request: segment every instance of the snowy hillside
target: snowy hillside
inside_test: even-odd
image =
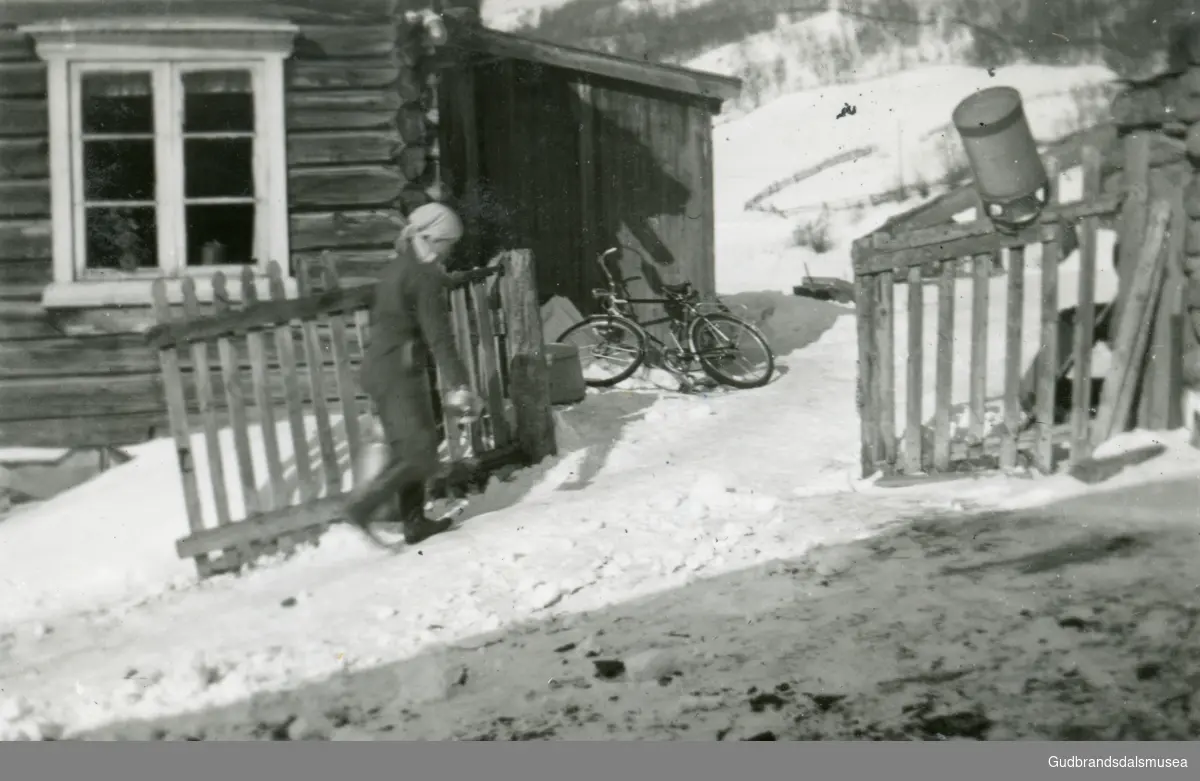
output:
[[[1194,514],[1150,508],[1192,506],[1200,462],[1181,431],[1162,437],[1168,453],[1104,486],[1140,496],[1141,529],[1112,553],[1105,540],[1125,538],[1111,502],[1065,475],[1035,480],[999,477],[892,490],[859,478],[854,309],[787,295],[805,273],[849,277],[849,241],[909,203],[834,213],[826,252],[795,245],[796,217],[745,211],[744,202],[780,178],[861,145],[876,152],[776,194],[788,209],[886,186],[897,163],[928,165],[927,136],[947,123],[953,103],[982,85],[1009,82],[1027,94],[1034,123],[1046,128],[1073,105],[1034,97],[1109,78],[1097,68],[982,70],[937,66],[860,84],[792,94],[720,127],[716,141],[718,286],[729,302],[762,325],[780,356],[780,376],[762,390],[694,396],[649,390],[597,392],[556,414],[561,456],[492,483],[458,529],[395,557],[381,555],[345,529],[332,529],[317,547],[242,575],[199,583],[172,547],[187,528],[169,442],[150,443],[127,465],[0,524],[0,728],[2,736],[402,739],[407,738],[673,738],[946,736],[1050,737],[1080,711],[1027,684],[1082,669],[1095,698],[1113,709],[1156,702],[1158,683],[1131,694],[1132,654],[1152,655],[1180,619],[1169,607],[1131,652],[1123,635],[1082,651],[1066,619],[1100,621],[1075,606],[1095,596],[1125,625],[1145,621],[1140,606],[1194,600]],[[1105,558],[1153,550],[1156,567],[1110,567]],[[1060,578],[1072,551],[1094,549],[1092,569]],[[1013,525],[965,515],[983,509],[1027,512]],[[995,328],[1004,322],[1004,294],[993,289],[989,313]],[[1187,717],[1161,716],[1161,735],[1187,731]],[[1136,570],[1159,578],[1150,588],[1126,584]],[[961,683],[954,692],[935,689],[938,673]],[[1069,258],[1061,291],[1073,294]],[[853,116],[834,118],[845,103],[858,107]],[[1078,197],[1070,175],[1064,198]],[[966,294],[958,316],[971,317]]]

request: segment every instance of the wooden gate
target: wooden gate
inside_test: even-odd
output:
[[[254,275],[248,267],[241,278],[241,302],[231,303],[228,279],[221,272],[213,275],[214,311],[202,314],[192,278],[181,280],[182,312],[173,312],[165,279],[154,284],[154,308],[158,323],[147,335],[147,342],[158,351],[171,431],[176,444],[190,534],[176,543],[180,558],[194,558],[201,576],[234,570],[257,557],[317,536],[342,515],[346,492],[358,481],[356,456],[376,428],[355,372],[369,339],[369,313],[375,286],[341,287],[331,262],[323,260],[316,271],[298,268],[299,297],[287,299],[281,269],[273,262],[269,272],[269,300],[259,302]],[[485,471],[507,464],[531,464],[555,452],[539,312],[530,252],[503,252],[486,268],[457,275],[449,295],[456,339],[474,390],[486,403],[483,417],[464,431],[446,421],[445,453],[453,463],[469,456]],[[288,436],[279,436],[279,412],[285,417]],[[265,481],[255,464],[265,464]],[[458,474],[464,481],[480,474]]]
[[[882,232],[855,241],[853,255],[856,282],[859,365],[858,405],[861,422],[863,475],[937,473],[973,468],[1012,469],[1025,459],[1042,472],[1054,471],[1060,445],[1069,445],[1072,462],[1089,457],[1093,446],[1124,429],[1134,403],[1155,318],[1162,318],[1154,338],[1155,350],[1168,356],[1180,351],[1172,307],[1157,305],[1181,281],[1176,242],[1164,242],[1172,204],[1161,202],[1139,217],[1146,228],[1131,286],[1118,296],[1128,311],[1113,328],[1112,361],[1098,405],[1094,399],[1091,359],[1098,328],[1112,307],[1098,308],[1095,303],[1097,219],[1121,210],[1123,195],[1100,195],[1101,160],[1097,149],[1084,150],[1084,196],[1081,202],[1064,205],[1052,202],[1038,223],[1014,235],[999,233],[986,218],[958,225],[918,229],[895,235]],[[1003,389],[999,399],[988,395],[989,300],[997,267],[1004,267],[1006,307],[1003,329]],[[1028,372],[1023,366],[1022,355],[1027,249],[1040,245],[1040,348]],[[1067,232],[1079,230],[1078,302],[1072,323],[1060,320],[1059,265]],[[969,339],[969,369],[962,425],[955,426],[955,338]],[[934,278],[938,292],[933,367],[927,366],[923,276]],[[1174,403],[1171,361],[1162,360],[1157,370],[1166,378],[1144,385],[1163,397],[1156,405],[1169,410]],[[970,322],[956,326],[956,306],[964,267],[969,277]],[[905,344],[897,348],[896,285],[907,285]],[[926,418],[925,374],[931,367],[934,381],[932,421]],[[896,433],[898,379],[903,382],[903,435]],[[1069,387],[1069,410],[1063,419],[1063,387]],[[896,374],[902,356],[903,375]]]

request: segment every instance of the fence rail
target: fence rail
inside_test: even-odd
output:
[[[369,311],[374,295],[373,286],[342,287],[332,263],[323,258],[316,269],[298,268],[299,297],[287,299],[279,264],[269,266],[269,300],[258,300],[253,272],[247,267],[241,278],[242,305],[230,304],[230,280],[220,273],[214,275],[214,314],[201,315],[193,280],[182,280],[183,317],[173,315],[164,279],[154,285],[155,326],[147,334],[147,343],[158,352],[171,430],[177,448],[189,533],[176,544],[179,556],[194,559],[202,576],[235,569],[261,555],[315,537],[342,515],[346,491],[361,479],[356,456],[375,430],[355,370],[370,339]],[[448,294],[455,336],[474,391],[486,402],[483,416],[463,431],[443,414],[443,430],[449,463],[472,460],[487,469],[514,462],[537,462],[555,450],[539,315],[530,252],[502,252],[487,268],[455,275]],[[440,380],[432,383],[431,406],[440,407]],[[252,436],[251,423],[259,423],[259,436]],[[204,445],[194,447],[196,433]]]
[[[1137,418],[1150,427],[1166,428],[1178,403],[1178,383],[1169,360],[1159,360],[1157,369],[1146,369],[1148,343],[1164,356],[1178,352],[1182,330],[1159,301],[1167,279],[1180,275],[1176,248],[1163,238],[1181,232],[1180,209],[1165,201],[1133,215],[1144,228],[1134,253],[1138,260],[1132,288],[1122,287],[1117,296],[1129,313],[1110,328],[1114,365],[1103,383],[1098,403],[1090,359],[1104,321],[1112,319],[1113,306],[1096,307],[1097,232],[1100,220],[1129,210],[1121,195],[1102,195],[1100,150],[1088,146],[1083,152],[1084,194],[1081,203],[1050,204],[1040,222],[1014,235],[999,234],[987,220],[867,236],[854,243],[859,351],[859,405],[863,474],[944,472],[964,468],[1016,468],[1024,456],[1037,470],[1052,472],[1066,444],[1073,462],[1088,457],[1096,443],[1121,430],[1136,412],[1135,387],[1156,400],[1154,415]],[[1060,311],[1060,263],[1064,258],[1064,238],[1077,230],[1079,257],[1077,304],[1071,317]],[[990,301],[1002,255],[1006,303],[1001,338],[989,339]],[[955,344],[965,338],[970,354],[965,404],[956,409],[954,393]],[[1037,302],[1038,350],[1029,366],[1022,360],[1027,295]],[[925,291],[921,277],[931,275],[936,279],[934,356],[927,356]],[[1040,247],[1039,288],[1036,292],[1025,289],[1031,247]],[[1003,389],[998,398],[988,397],[989,363],[1002,365]],[[970,318],[956,318],[960,285],[970,285]],[[898,323],[896,286],[906,284],[905,319]],[[927,418],[925,385],[932,374],[933,416]],[[897,344],[897,325],[906,326],[905,344]],[[964,263],[971,269],[967,280],[958,279]],[[1003,356],[988,355],[997,343],[1002,345]],[[898,412],[904,429],[896,434]],[[903,381],[903,398],[898,399],[898,384]]]

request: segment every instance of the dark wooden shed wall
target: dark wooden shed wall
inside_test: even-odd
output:
[[[464,199],[464,211],[481,236],[483,256],[505,247],[532,247],[542,299],[561,294],[586,313],[595,307],[589,291],[605,282],[594,260],[599,252],[617,244],[631,248],[620,261],[624,276],[643,277],[629,287],[635,295],[653,297],[660,283],[689,280],[704,293],[715,293],[715,267],[713,254],[712,103],[697,98],[529,62],[510,60],[476,66],[468,77],[446,74],[447,96],[462,88],[455,79],[473,81],[478,188],[470,193],[469,177],[456,177],[455,189]],[[450,172],[468,168],[466,144],[471,143],[460,103],[448,99],[442,103],[443,154]],[[652,318],[655,310],[647,307],[638,314]]]

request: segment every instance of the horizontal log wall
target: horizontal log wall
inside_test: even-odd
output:
[[[10,28],[0,30],[0,446],[127,444],[166,434],[166,415],[156,356],[140,335],[154,322],[150,306],[49,311],[40,306],[41,291],[52,280],[49,172],[45,67],[27,40]],[[402,204],[417,202],[430,184],[423,159],[434,126],[423,105],[419,55],[403,45],[407,38],[402,9],[421,5],[414,0],[354,0],[352,10],[339,0],[311,0],[300,10],[262,4],[265,15],[293,19],[301,29],[285,69],[290,228],[293,264],[329,253],[344,284],[373,280],[390,257]],[[331,377],[325,387],[337,388]]]
[[[21,303],[38,300],[41,290],[51,279],[49,167],[45,101],[45,66],[38,59],[30,42],[10,31],[0,30],[0,310],[9,301]],[[3,322],[0,318],[0,338],[3,334]]]

